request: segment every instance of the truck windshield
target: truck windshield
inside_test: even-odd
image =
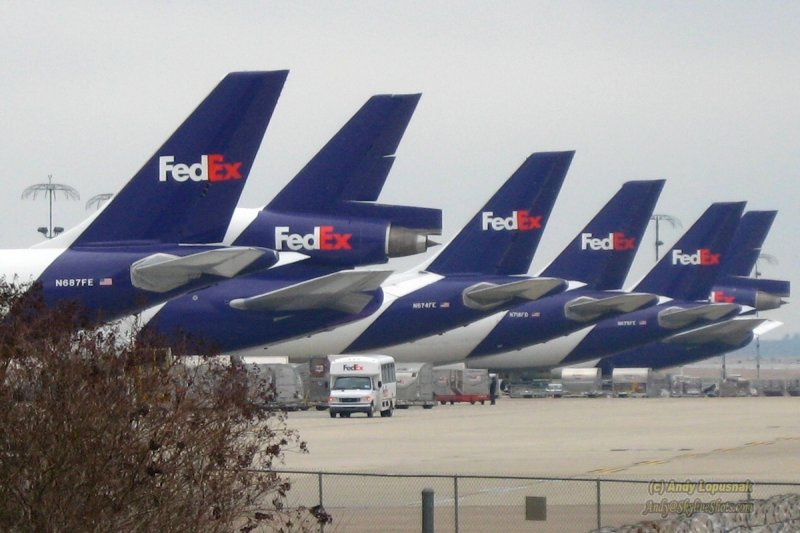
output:
[[[371,378],[366,376],[346,376],[344,377],[337,377],[334,382],[333,389],[346,389],[367,390],[371,390]]]

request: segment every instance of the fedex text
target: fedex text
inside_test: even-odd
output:
[[[174,163],[174,156],[159,156],[159,182],[165,182],[170,177],[178,182],[185,182],[190,179],[197,182],[204,181],[214,182],[241,179],[241,162],[226,163],[222,154],[201,155],[201,161],[193,164],[179,163]]]
[[[303,250],[324,250],[328,251],[339,250],[351,250],[352,246],[350,242],[351,233],[340,234],[335,232],[333,226],[314,226],[313,233],[304,235],[289,233],[290,229],[288,226],[277,226],[275,229],[275,245],[277,250],[290,250],[294,251]]]
[[[595,237],[590,233],[581,233],[581,249],[597,251],[604,250],[618,251],[635,250],[635,238],[631,237],[626,237],[624,233],[620,232],[614,232],[608,234],[606,238]]]
[[[528,231],[541,228],[542,215],[531,216],[527,210],[512,211],[511,217],[506,217],[494,216],[493,212],[489,211],[482,212],[482,230],[485,231],[490,229],[494,231],[515,230],[524,231]]]
[[[713,254],[710,249],[699,249],[693,253],[683,253],[683,251],[679,249],[674,249],[672,252],[672,265],[682,265],[686,266],[691,265],[701,265],[703,266],[716,265],[720,264],[720,253]]]

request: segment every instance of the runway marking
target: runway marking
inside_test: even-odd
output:
[[[705,452],[698,452],[687,454],[680,454],[664,459],[644,460],[635,462],[625,466],[601,468],[587,471],[587,473],[600,475],[605,474],[611,474],[627,470],[637,466],[665,464],[679,459],[683,459],[701,457],[707,457],[717,453],[730,453],[744,450],[751,447],[772,445],[779,441],[795,441],[800,440],[800,436],[792,437],[778,437],[770,441],[752,441],[736,447],[718,448]],[[621,449],[615,449],[611,451],[624,451]]]
[[[589,473],[605,474],[609,474],[618,472],[627,469],[627,467],[620,467],[618,468],[602,468],[589,471]]]

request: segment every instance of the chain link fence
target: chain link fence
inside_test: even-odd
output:
[[[423,519],[422,491],[431,488],[434,494],[433,517],[436,532],[481,533],[488,531],[525,531],[550,532],[603,530],[614,531],[619,526],[714,510],[724,513],[746,509],[749,500],[764,500],[773,496],[800,493],[800,483],[753,482],[748,480],[729,482],[676,479],[632,480],[583,478],[557,478],[509,476],[430,475],[281,471],[292,483],[287,502],[290,507],[321,505],[333,518],[333,523],[320,527],[321,533],[342,532],[421,531]]]

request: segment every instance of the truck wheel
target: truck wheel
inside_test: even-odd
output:
[[[431,409],[435,406],[434,405],[430,405],[427,404],[423,405],[423,408],[426,409]]]
[[[367,412],[367,416],[370,418],[372,418],[374,414],[372,407],[371,407],[369,411]]]
[[[335,418],[336,417],[336,413],[331,411],[329,414],[331,418]]]

